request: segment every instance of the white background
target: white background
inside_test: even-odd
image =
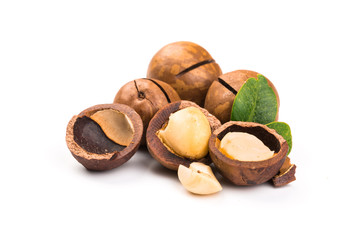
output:
[[[359,8],[354,1],[133,1],[16,1],[0,1],[0,96],[1,112],[0,239],[245,239],[328,239],[359,239],[359,135],[359,69],[360,65]],[[281,99],[280,120],[290,124],[293,136],[293,148],[290,157],[297,166],[296,181],[283,188],[275,188],[268,183],[251,187],[239,187],[223,182],[223,192],[210,196],[196,196],[187,192],[178,181],[176,174],[163,168],[144,150],[139,152],[128,162],[116,169],[106,172],[89,172],[72,157],[65,144],[65,128],[71,117],[86,108],[99,103],[111,103],[119,88],[128,81],[145,76],[150,59],[163,45],[180,40],[192,41],[205,47],[221,67],[224,73],[239,69],[250,69],[264,74],[275,84]]]

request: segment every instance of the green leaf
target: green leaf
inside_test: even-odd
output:
[[[284,122],[272,122],[265,125],[269,127],[270,128],[276,130],[276,132],[284,138],[287,142],[289,146],[288,155],[291,151],[292,145],[292,138],[290,126]]]
[[[249,78],[243,85],[238,92],[235,98],[232,109],[231,116],[231,120],[234,121],[257,122],[257,123],[266,124],[275,121],[276,116],[278,107],[276,96],[273,90],[269,85],[265,77],[259,74],[258,79],[254,78]]]

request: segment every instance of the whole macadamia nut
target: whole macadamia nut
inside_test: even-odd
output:
[[[114,99],[114,103],[118,103],[127,105],[131,107],[140,115],[143,122],[144,128],[145,132],[150,121],[156,112],[161,108],[169,103],[181,100],[180,98],[175,90],[171,86],[164,82],[154,79],[145,78],[141,78],[129,82],[120,88],[116,95]],[[142,140],[142,144],[145,144],[145,133]]]
[[[203,107],[206,94],[212,82],[217,79],[218,76],[222,74],[221,70],[219,66],[208,52],[203,47],[191,42],[181,41],[169,44],[160,49],[153,57],[148,68],[147,77],[161,80],[171,85],[177,92],[182,100],[187,100],[192,101]]]
[[[206,96],[205,103],[205,107],[210,113],[214,115],[223,123],[230,121],[231,112],[234,100],[237,93],[245,82],[250,78],[257,78],[258,73],[254,71],[246,70],[236,70],[219,76],[217,80],[213,82],[208,91]],[[265,77],[268,82],[269,86],[274,90],[277,100],[279,109],[280,102],[278,93],[275,87],[272,82]],[[278,112],[276,118],[278,120]]]

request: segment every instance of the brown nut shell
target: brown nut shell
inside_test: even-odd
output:
[[[236,185],[252,185],[264,183],[276,175],[286,159],[286,155],[288,151],[288,145],[284,138],[273,130],[264,125],[251,122],[238,122],[233,121],[226,123],[214,131],[209,140],[209,150],[211,159],[223,176]],[[260,139],[265,145],[275,152],[274,156],[268,159],[260,161],[242,161],[231,159],[222,154],[219,149],[220,140],[229,132],[245,132],[253,135]]]
[[[79,114],[72,117],[67,126],[66,133],[66,142],[68,147],[74,158],[86,168],[90,170],[95,170],[99,171],[112,169],[121,165],[130,159],[135,153],[139,147],[143,132],[143,124],[141,118],[131,107],[121,104],[99,104],[86,109]],[[95,121],[91,118],[96,114],[106,111],[114,112],[124,117],[133,130],[132,138],[128,141],[127,146],[123,146],[110,139],[105,133],[104,129],[114,130],[113,126],[111,127],[105,126],[114,120],[112,119],[106,119],[107,115],[103,116],[100,116],[100,120]]]
[[[215,81],[211,85],[207,93],[204,106],[208,111],[219,119],[223,123],[230,121],[231,112],[234,100],[237,93],[248,78],[257,78],[258,73],[254,71],[246,70],[236,70],[222,75]],[[280,103],[279,96],[277,91],[275,87],[271,81],[265,77],[268,82],[270,87],[274,90],[277,100],[279,110]],[[277,112],[276,121],[278,118],[278,114]]]
[[[153,157],[155,159],[165,167],[172,170],[177,170],[180,164],[189,167],[190,163],[195,161],[200,162],[206,163],[210,162],[209,155],[204,158],[197,160],[192,160],[185,158],[179,156],[168,150],[155,133],[159,130],[167,123],[171,114],[179,110],[189,107],[194,107],[199,108],[209,121],[210,127],[212,132],[216,129],[221,126],[220,121],[206,110],[200,107],[196,104],[190,101],[181,100],[167,105],[158,111],[150,122],[147,131],[146,136],[147,146],[150,153]]]
[[[220,67],[213,59],[211,55],[202,47],[192,42],[181,41],[168,44],[158,51],[153,57],[148,68],[147,77],[161,80],[171,85],[178,93],[181,99],[192,101],[202,107],[204,104],[206,94],[212,82],[217,79],[218,76],[222,74]]]
[[[149,123],[151,119],[159,109],[166,105],[166,104],[180,100],[180,98],[176,91],[168,84],[164,82],[155,79],[147,78],[141,78],[129,82],[120,88],[116,95],[114,99],[114,103],[118,103],[127,105],[133,108],[141,117],[143,122],[144,128],[144,133],[145,133],[147,129]],[[141,143],[143,146],[146,142],[144,134]]]

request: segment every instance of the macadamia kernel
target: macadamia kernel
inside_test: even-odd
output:
[[[157,135],[167,148],[172,151],[176,154],[182,157],[193,159],[199,159],[205,157],[208,153],[208,142],[211,134],[211,130],[209,122],[205,115],[198,108],[194,107],[188,107],[173,113],[170,115],[169,120],[165,128],[158,131]]]
[[[223,138],[220,143],[220,147],[219,149],[223,154],[229,158],[236,160],[245,161],[261,161],[270,158],[274,155],[274,151],[272,151],[259,139],[254,135],[243,132],[228,132]]]
[[[133,138],[134,132],[134,128],[128,116],[124,114],[111,109],[104,110],[98,111],[91,115],[90,118],[96,122],[100,126],[107,137],[116,143],[125,146],[129,146]]]
[[[216,178],[209,166],[202,163],[196,162],[192,162],[188,168],[182,165],[179,166],[178,171],[178,177],[182,185],[189,191],[196,194],[212,194],[221,191],[222,187]]]

